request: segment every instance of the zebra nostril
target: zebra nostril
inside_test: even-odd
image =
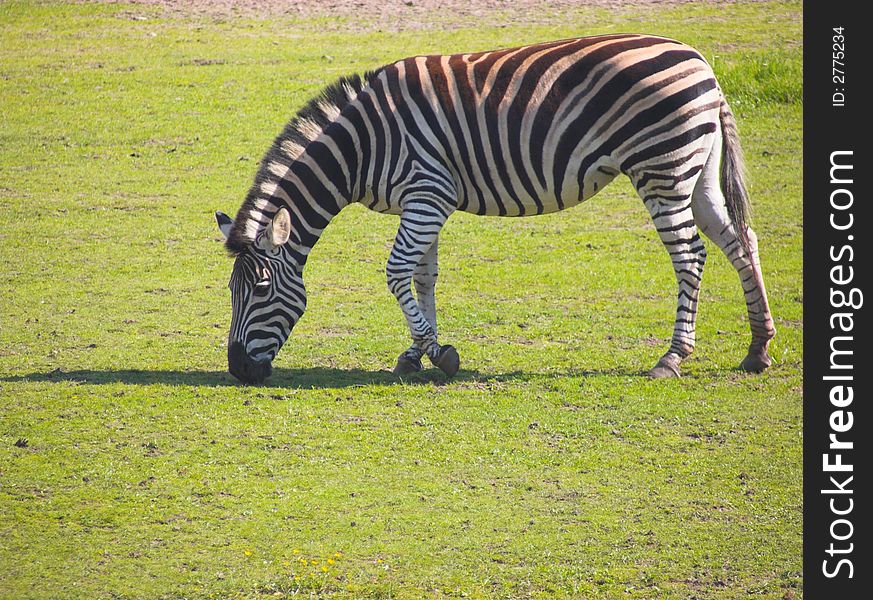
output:
[[[263,361],[256,361],[247,355],[244,344],[238,342],[232,342],[228,348],[228,370],[236,378],[245,383],[260,383],[272,374],[272,370],[271,361],[267,360]]]
[[[240,342],[235,342],[229,343],[228,351],[228,355],[229,359],[233,360],[234,359],[238,360],[245,357],[245,350],[244,345]]]
[[[247,362],[247,358],[244,345],[239,342],[231,342],[228,347],[228,363],[231,368],[236,366],[241,367]]]

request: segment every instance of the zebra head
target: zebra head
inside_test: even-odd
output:
[[[306,296],[301,270],[294,261],[288,259],[285,245],[291,233],[290,215],[285,208],[281,208],[267,227],[249,244],[237,252],[229,284],[232,301],[232,316],[228,344],[228,371],[244,383],[260,383],[272,373],[271,362],[289,336],[294,326],[305,310]],[[216,217],[220,230],[227,241],[235,221],[218,211]]]

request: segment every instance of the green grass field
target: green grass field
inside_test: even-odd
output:
[[[553,25],[453,28],[381,32],[323,19],[179,16],[139,5],[0,2],[0,598],[249,598],[299,596],[363,597],[802,598],[801,547],[801,243],[801,2],[621,8],[585,8],[555,16]],[[217,208],[234,215],[271,140],[305,100],[335,78],[412,54],[481,50],[571,36],[634,30],[675,37],[695,46],[711,61],[737,116],[750,170],[754,215],[778,335],[771,348],[775,366],[759,377],[736,370],[750,339],[738,277],[712,243],[701,298],[698,345],[680,380],[649,380],[642,375],[669,346],[676,290],[671,264],[639,199],[624,179],[579,208],[555,215],[517,220],[453,216],[442,235],[438,297],[441,341],[458,347],[463,367],[452,381],[434,369],[403,383],[388,372],[408,343],[404,320],[385,284],[384,267],[398,220],[352,205],[332,223],[307,264],[308,310],[274,364],[275,373],[262,387],[242,387],[225,370],[230,266],[212,215]]]

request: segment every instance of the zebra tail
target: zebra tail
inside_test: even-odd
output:
[[[720,184],[725,197],[728,214],[734,226],[741,244],[747,256],[752,256],[751,252],[748,231],[751,214],[750,199],[747,191],[744,160],[735,119],[727,103],[723,97],[720,109],[720,118],[722,133],[722,155],[720,175]]]

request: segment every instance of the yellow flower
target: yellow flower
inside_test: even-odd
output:
[[[293,551],[293,554],[300,554],[300,550],[295,548]]]
[[[283,566],[288,567],[291,565],[290,561],[286,561],[288,560],[284,561],[283,562]]]
[[[343,553],[339,551],[337,551],[334,556],[335,558],[339,558],[343,556]]]
[[[245,550],[244,554],[246,555],[244,556],[252,556],[252,554],[253,554],[251,550]]]
[[[323,571],[321,572],[327,573],[329,569],[328,568],[327,566],[322,566],[321,570]]]
[[[329,565],[333,565],[335,561],[333,559],[329,558],[328,557],[327,562]]]
[[[318,564],[318,561],[314,559],[310,561],[313,566]]]

